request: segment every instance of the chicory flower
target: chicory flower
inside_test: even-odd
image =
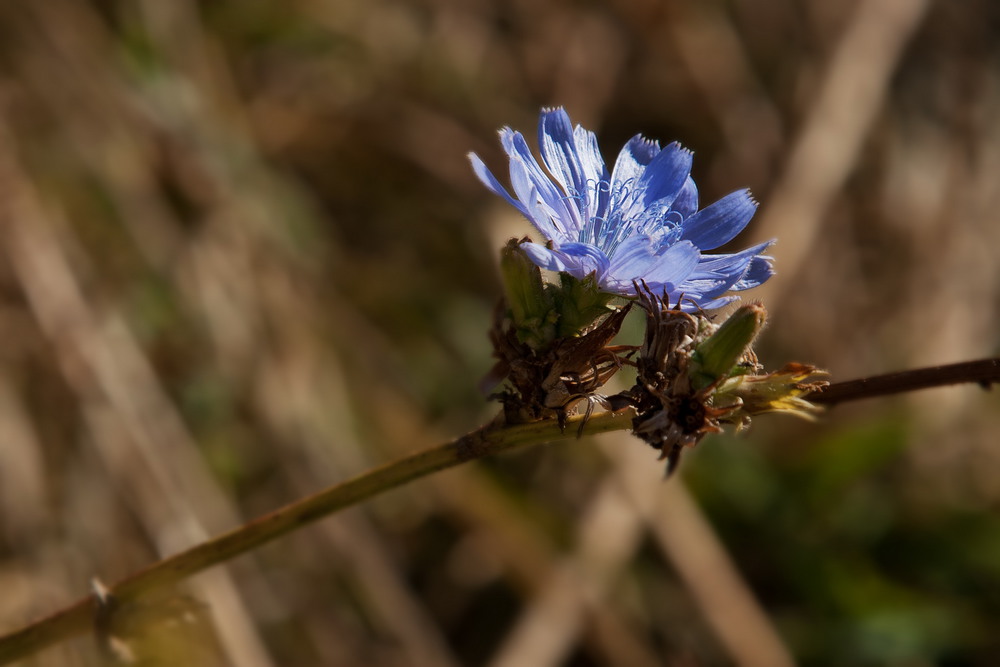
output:
[[[545,245],[526,241],[521,247],[537,266],[581,279],[593,274],[601,291],[635,297],[635,284],[644,282],[648,289],[674,303],[683,298],[680,307],[687,311],[716,308],[737,298],[724,293],[745,290],[761,284],[772,275],[770,258],[763,254],[772,241],[729,254],[702,254],[731,241],[748,223],[758,206],[747,190],[736,191],[699,211],[697,187],[691,177],[692,153],[674,142],[661,149],[658,143],[637,135],[624,145],[610,174],[599,150],[595,135],[579,126],[573,127],[564,108],[542,110],[538,132],[543,169],[532,154],[522,134],[506,127],[499,131],[501,143],[508,156],[513,197],[475,153],[468,154],[475,173],[486,186],[521,212],[548,241]]]

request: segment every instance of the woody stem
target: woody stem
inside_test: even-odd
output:
[[[902,371],[848,381],[835,383],[804,397],[812,403],[830,405],[834,405],[839,403],[913,391],[928,388],[965,383],[977,383],[987,389],[994,383],[1000,382],[1000,358],[993,358],[932,367]]]

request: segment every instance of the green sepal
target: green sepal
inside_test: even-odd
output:
[[[581,280],[565,272],[559,272],[560,284],[551,286],[556,309],[559,314],[557,326],[557,337],[564,338],[578,335],[590,328],[597,320],[614,310],[609,306],[615,295],[601,291],[593,273]]]
[[[694,389],[700,390],[745,371],[738,365],[751,352],[753,343],[766,322],[766,310],[760,303],[752,303],[739,308],[709,337],[696,346],[691,359],[693,363],[690,375]]]
[[[501,251],[500,266],[503,285],[506,301],[515,332],[519,341],[537,350],[544,349],[556,338],[556,323],[559,318],[551,292],[543,282],[539,268],[533,263],[520,247],[520,241],[511,238]]]

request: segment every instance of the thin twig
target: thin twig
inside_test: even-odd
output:
[[[541,444],[574,437],[576,433],[574,418],[563,432],[554,420],[499,428],[488,426],[445,444],[402,458],[267,514],[227,533],[156,563],[107,588],[107,593],[120,607],[153,591],[179,582],[214,565],[221,563],[339,510],[421,477],[468,461],[535,444]],[[0,638],[0,665],[30,655],[57,642],[86,632],[93,624],[97,606],[94,596],[90,595],[51,615]],[[628,428],[631,423],[631,412],[607,413],[593,416],[586,425],[586,434],[595,434]]]
[[[897,372],[854,380],[835,383],[819,391],[805,396],[811,403],[832,405],[844,402],[913,391],[921,389],[964,383],[976,383],[988,389],[993,383],[1000,383],[1000,358],[994,358]]]

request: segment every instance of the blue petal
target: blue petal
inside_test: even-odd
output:
[[[686,180],[680,192],[671,207],[672,210],[677,213],[683,218],[687,218],[696,213],[698,205],[698,192],[697,187],[693,179],[689,176]]]
[[[756,211],[757,205],[750,195],[749,190],[742,190],[731,193],[684,220],[682,239],[689,240],[702,249],[709,250],[716,248],[728,242],[744,229]]]
[[[733,296],[727,296],[706,301],[699,299],[697,308],[685,301],[681,305],[681,309],[687,312],[693,312],[697,310],[711,310],[719,308],[738,300],[739,297]]]
[[[587,191],[585,198],[588,204],[586,208],[587,212],[583,219],[589,224],[590,219],[605,219],[610,199],[609,183],[610,179],[609,173],[599,149],[597,138],[595,134],[584,129],[578,125],[575,129],[574,133],[577,149],[583,169]]]
[[[571,238],[559,223],[557,212],[545,204],[545,198],[541,196],[529,170],[519,158],[511,157],[509,166],[510,178],[513,189],[518,198],[527,211],[527,217],[544,236],[549,239],[559,240]]]
[[[580,228],[579,210],[575,206],[570,204],[565,194],[556,186],[534,158],[523,136],[518,132],[510,131],[505,128],[506,132],[501,132],[501,140],[510,158],[512,185],[523,203],[528,204],[515,182],[515,166],[522,172],[518,175],[529,181],[536,189],[544,204],[553,211],[553,223],[571,237],[575,238]],[[525,184],[522,180],[521,189]]]
[[[619,191],[630,184],[634,188],[642,176],[646,167],[661,150],[657,142],[646,139],[640,135],[636,135],[624,146],[619,154],[612,173],[611,182],[612,191]]]
[[[486,187],[495,194],[500,196],[513,206],[526,217],[530,218],[528,211],[522,203],[512,197],[486,166],[480,157],[473,152],[469,152],[468,156],[475,174]]]
[[[665,208],[670,206],[677,197],[689,176],[693,160],[693,156],[691,152],[681,147],[679,143],[673,142],[658,153],[647,166],[638,186],[642,193],[642,201],[648,207],[655,204]]]
[[[602,181],[608,181],[610,177],[608,170],[600,151],[596,135],[578,125],[574,131],[577,150],[583,167],[587,185],[591,187],[595,184]]]
[[[567,243],[562,245],[557,249],[564,254],[570,273],[579,278],[585,277],[591,273],[596,272],[598,280],[602,281],[608,272],[610,264],[610,260],[605,253],[592,244],[582,243]]]
[[[606,292],[620,295],[628,297],[635,297],[635,288],[633,280],[627,280],[621,279],[610,274],[608,274],[600,284],[601,289]]]
[[[581,279],[596,271],[598,281],[602,281],[608,270],[609,261],[605,254],[591,244],[569,243],[553,249],[531,242],[525,242],[520,246],[534,263],[542,269],[567,272]]]
[[[768,280],[774,273],[771,263],[772,258],[764,256],[758,256],[752,260],[749,267],[743,276],[732,288],[734,291],[740,291],[759,286]]]
[[[740,291],[757,286],[767,280],[772,273],[770,266],[770,258],[760,255],[772,242],[766,242],[737,253],[725,255],[705,255],[687,283],[682,286],[686,289],[692,286],[708,298],[717,297],[727,291]]]
[[[733,285],[739,280],[739,273],[735,276],[727,276],[708,278],[689,278],[676,287],[677,289],[689,294],[697,294],[701,298],[710,299],[721,295],[730,290]]]
[[[564,108],[543,111],[539,124],[538,133],[539,146],[544,164],[562,186],[565,192],[572,197],[579,197],[587,192],[586,177],[577,148],[572,124]]]
[[[704,310],[717,308],[736,299],[734,296],[722,297],[726,291],[740,291],[758,286],[767,280],[772,274],[769,257],[758,255],[772,242],[767,242],[737,253],[726,255],[703,256],[697,268],[687,280],[677,286],[676,290],[697,301]]]
[[[564,261],[564,257],[562,253],[558,253],[542,245],[531,242],[525,242],[519,246],[525,253],[539,268],[551,271],[565,271],[567,267]]]
[[[771,240],[731,254],[703,255],[698,268],[698,272],[725,273],[730,273],[734,267],[742,267],[740,271],[746,271],[745,267],[756,257],[765,251],[775,241]]]
[[[677,287],[671,284],[653,283],[647,282],[646,287],[656,294],[663,295],[665,302],[672,306],[679,307],[682,311],[691,313],[718,308],[730,303],[739,297],[729,296],[718,298],[714,298],[691,289],[687,282]]]
[[[653,251],[649,237],[642,235],[633,235],[620,244],[616,249],[611,259],[610,270],[612,274],[625,280],[630,285],[633,278],[643,275],[646,270],[657,258]]]
[[[655,260],[645,271],[642,276],[632,276],[645,279],[649,283],[658,283],[676,285],[686,280],[699,265],[700,252],[694,245],[686,241],[682,241],[671,246],[661,254]]]

